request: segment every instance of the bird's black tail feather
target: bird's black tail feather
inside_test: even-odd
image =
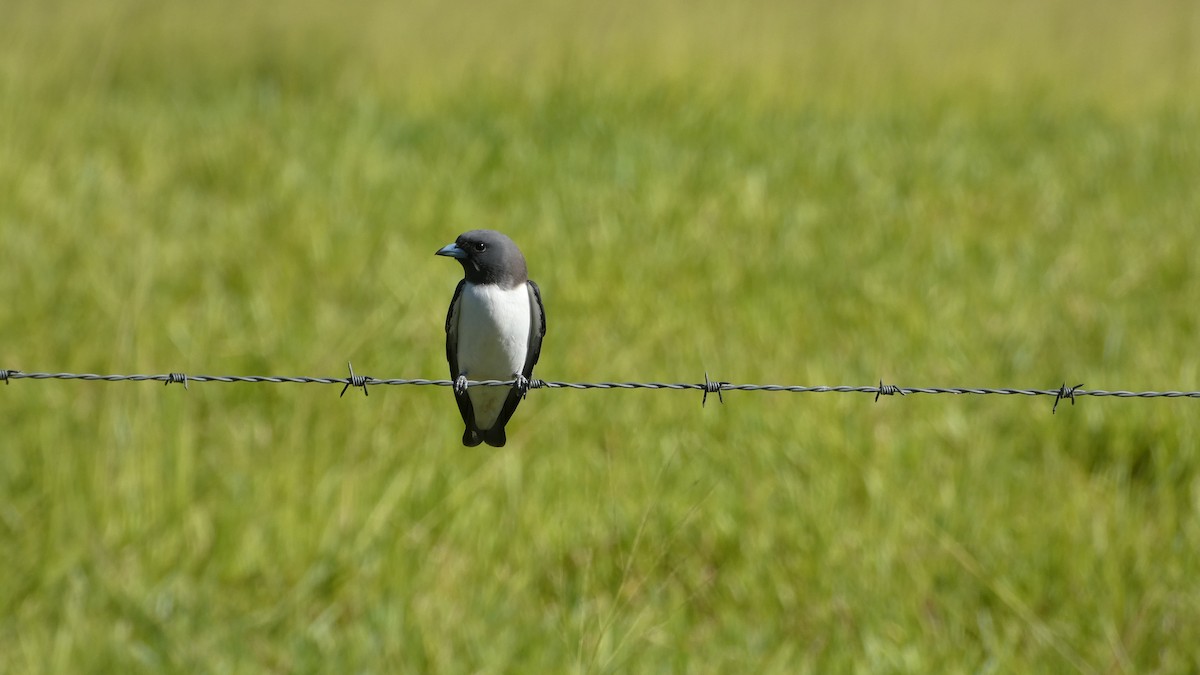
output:
[[[475,447],[485,442],[490,446],[495,447],[503,447],[506,443],[506,436],[504,427],[500,426],[496,426],[491,429],[485,430],[479,430],[471,427],[467,427],[464,432],[462,439],[463,445],[467,447]]]
[[[463,445],[467,447],[474,447],[479,445],[485,439],[481,436],[479,431],[469,426],[465,430],[462,439]]]
[[[484,442],[493,447],[503,447],[506,441],[505,427],[501,425],[497,425],[492,428],[482,432]]]

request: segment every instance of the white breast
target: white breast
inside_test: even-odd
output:
[[[523,284],[513,289],[502,289],[495,285],[481,285],[465,284],[460,297],[457,352],[459,369],[471,380],[509,380],[523,370],[528,350],[531,322],[531,305],[528,288]],[[477,427],[486,430],[493,425],[509,392],[507,387],[475,387],[468,390],[475,413]]]

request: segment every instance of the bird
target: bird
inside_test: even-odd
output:
[[[479,229],[462,233],[454,242],[439,249],[435,254],[456,259],[463,266],[464,276],[455,289],[445,323],[447,359],[455,397],[465,428],[462,438],[463,446],[474,447],[482,443],[501,448],[506,444],[505,427],[529,388],[533,369],[539,358],[546,329],[545,313],[539,286],[529,278],[525,258],[511,238],[495,230]],[[497,386],[467,388],[468,377],[472,380],[513,380],[514,384],[507,389]]]

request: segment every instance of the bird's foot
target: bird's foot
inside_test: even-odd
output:
[[[514,373],[514,380],[513,387],[518,390],[518,391],[523,399],[526,395],[531,387],[531,380],[520,373]]]
[[[461,395],[465,394],[468,388],[467,379],[465,375],[460,374],[454,381],[454,386],[453,384],[454,391],[457,395]]]

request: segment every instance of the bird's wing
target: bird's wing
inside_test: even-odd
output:
[[[540,356],[541,346],[546,330],[545,314],[539,288],[535,282],[527,281],[530,309],[530,332],[526,358],[521,374],[527,378],[531,377],[533,369]],[[509,393],[494,425],[489,430],[482,432],[487,443],[499,447],[505,444],[505,426],[512,416],[527,390],[513,387]]]
[[[541,346],[546,330],[546,324],[545,313],[539,287],[531,279],[527,284],[530,299],[531,321],[529,342],[526,359],[522,373],[526,378],[531,377],[532,371],[540,356]]]
[[[457,352],[458,344],[458,337],[459,313],[462,292],[466,282],[465,279],[460,281],[455,290],[448,312],[445,326],[446,334],[446,355],[449,367],[451,381],[455,380],[460,374]],[[464,439],[464,444],[477,445],[479,441],[475,439],[474,443],[468,443],[468,437],[478,438],[473,407],[469,395],[465,392],[459,393],[455,388],[455,396],[458,407],[466,428]]]
[[[450,376],[452,380],[459,375],[457,353],[459,311],[461,296],[465,283],[465,279],[459,282],[454,292],[448,311],[445,325],[446,339],[446,355],[450,370]]]

